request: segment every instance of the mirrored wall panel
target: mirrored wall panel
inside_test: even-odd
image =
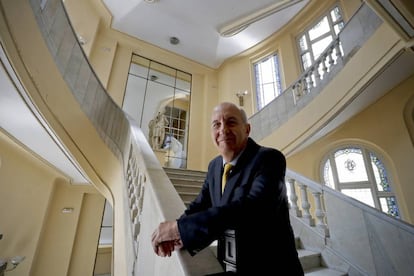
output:
[[[170,67],[137,55],[133,55],[128,76],[125,94],[123,104],[123,109],[134,119],[141,128],[149,143],[154,150],[164,167],[181,168],[186,168],[187,138],[187,133],[189,118],[191,87],[191,75]]]

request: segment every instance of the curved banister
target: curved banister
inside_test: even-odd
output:
[[[288,169],[286,173],[286,182],[288,183],[289,199],[292,218],[299,220],[306,225],[315,233],[321,237],[322,243],[320,250],[327,250],[348,264],[348,270],[356,270],[361,275],[382,275],[385,270],[393,275],[410,275],[414,274],[414,268],[410,262],[411,254],[414,243],[414,226],[386,214],[378,210],[328,187],[316,182]],[[301,241],[307,246],[315,246],[315,241],[312,235],[301,235]],[[310,193],[313,199],[307,198]]]
[[[178,195],[140,129],[135,124],[110,97],[91,66],[81,46],[71,25],[63,3],[59,0],[53,0],[43,1],[31,0],[30,5],[37,22],[40,31],[59,72],[73,96],[79,104],[84,114],[88,118],[103,141],[117,158],[123,171],[124,183],[107,183],[108,188],[112,191],[114,216],[113,271],[116,275],[161,275],[165,272],[169,275],[203,275],[222,271],[221,266],[209,248],[192,257],[184,250],[174,253],[171,258],[161,258],[155,255],[150,244],[152,232],[161,221],[176,219],[184,209],[184,204]],[[88,156],[87,152],[82,152],[93,167],[93,162],[104,156],[96,151],[88,153],[97,156]],[[118,174],[117,168],[113,168],[114,174]],[[58,88],[54,93],[61,93]],[[104,173],[97,171],[98,175]],[[77,146],[82,149],[82,144]],[[95,166],[98,171],[100,166]]]
[[[202,275],[220,271],[218,263],[211,252],[207,250],[193,258],[184,251],[179,252],[169,259],[158,258],[153,254],[149,238],[152,231],[160,221],[176,218],[185,207],[139,129],[134,124],[114,102],[99,81],[82,50],[68,19],[61,1],[57,0],[39,1],[31,0],[32,8],[45,41],[56,64],[71,91],[105,143],[118,158],[124,170],[125,182],[112,185],[122,185],[123,193],[115,198],[114,209],[119,208],[125,216],[118,220],[125,224],[115,224],[115,235],[125,235],[125,244],[114,244],[114,252],[124,249],[127,260],[123,263],[114,263],[115,267],[124,265],[128,275],[161,275],[161,271],[173,275]],[[289,170],[287,170],[287,179],[290,186],[290,198],[292,206],[292,215],[302,221],[324,238],[325,245],[342,257],[363,274],[376,274],[378,270],[372,271],[372,268],[378,269],[384,266],[396,266],[402,273],[411,272],[409,268],[392,257],[396,249],[408,258],[412,249],[409,244],[414,244],[414,232],[412,226],[390,217]],[[299,100],[296,93],[286,93],[281,94],[288,103],[287,115],[291,115],[313,99],[305,94]],[[344,60],[355,54],[354,50],[370,36],[365,33],[363,38],[354,40],[358,42],[350,46],[342,43],[344,47]],[[370,249],[368,253],[363,250],[355,253],[351,243],[340,242],[352,240],[357,236],[362,238],[358,242]],[[274,102],[250,118],[253,127],[261,125],[261,114],[270,111]],[[379,241],[387,237],[387,243],[370,243],[361,237],[369,237]],[[296,83],[310,83],[306,79],[313,69],[309,69]],[[373,15],[374,21],[368,21],[374,32],[380,21]],[[377,263],[379,254],[387,255],[388,259],[383,264]],[[357,228],[344,233],[343,229],[349,229],[349,221],[356,222]],[[360,262],[366,258],[361,254],[369,254],[373,257],[371,263]],[[283,120],[268,128],[270,132],[282,124]],[[76,64],[78,70],[68,70],[70,64]],[[382,235],[387,233],[388,228],[399,235]],[[339,35],[346,36],[348,26]],[[377,245],[382,245],[380,253],[375,250]],[[259,135],[266,136],[266,132],[258,131]],[[56,46],[67,43],[63,48]],[[373,228],[379,233],[372,233]],[[70,51],[64,52],[64,47]],[[410,259],[405,263],[410,265]],[[298,196],[295,191],[300,191]],[[369,12],[364,8],[363,12]],[[310,193],[312,198],[308,199]]]

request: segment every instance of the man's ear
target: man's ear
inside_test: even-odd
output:
[[[246,124],[246,134],[249,135],[250,134],[251,126],[250,124]]]

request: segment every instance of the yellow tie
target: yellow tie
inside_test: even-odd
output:
[[[226,163],[224,166],[224,170],[222,178],[222,194],[224,191],[227,179],[228,174],[231,168],[232,168],[232,164],[230,163]]]

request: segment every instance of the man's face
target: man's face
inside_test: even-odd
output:
[[[228,162],[234,158],[245,148],[250,131],[250,125],[243,121],[241,112],[236,105],[225,103],[215,107],[212,116],[211,133],[213,141],[217,147],[220,153],[226,160]]]

